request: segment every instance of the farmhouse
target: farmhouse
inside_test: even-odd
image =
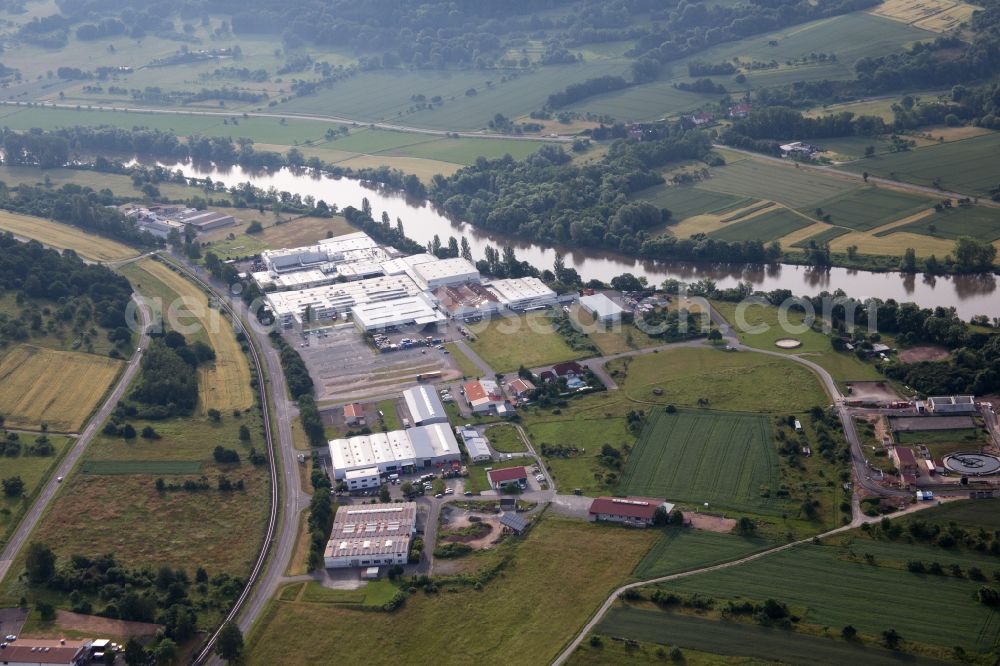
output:
[[[350,426],[359,425],[365,425],[365,420],[364,409],[360,403],[353,403],[346,405],[343,409],[343,413],[345,424]]]
[[[596,293],[594,294],[581,297],[579,302],[581,307],[588,313],[594,317],[595,321],[606,324],[620,321],[624,309],[603,293]]]
[[[379,473],[408,473],[421,469],[440,468],[461,459],[459,447],[454,434],[446,423],[436,423],[412,428],[331,440],[328,444],[331,458],[332,476],[337,480],[344,480],[349,471],[376,467]]]
[[[522,311],[549,307],[556,303],[557,299],[556,293],[543,283],[540,279],[533,277],[493,280],[487,286],[496,296],[499,302],[506,308],[516,311]]]
[[[416,527],[416,505],[413,501],[388,505],[351,506],[341,507],[336,513],[330,537],[324,553],[325,568],[369,567],[383,565],[406,564],[410,543]]]
[[[494,411],[500,413],[505,410],[505,400],[496,381],[487,379],[469,381],[463,386],[465,398],[470,408],[477,414],[488,413]]]
[[[974,396],[968,395],[963,396],[954,396],[932,397],[928,398],[927,403],[929,412],[933,414],[971,414],[977,411],[975,403]]]
[[[417,426],[426,425],[434,423],[448,423],[448,416],[440,399],[432,386],[417,386],[403,391],[403,397],[410,415],[412,423]]]
[[[23,638],[11,643],[0,642],[0,663],[11,666],[51,666],[55,665],[78,666],[90,663],[94,650],[94,642],[90,640],[49,640],[27,639]]]
[[[499,492],[506,488],[515,486],[523,490],[527,485],[527,473],[526,468],[522,466],[487,471],[487,475],[490,487]]]
[[[662,508],[669,514],[675,506],[662,500],[638,497],[599,497],[593,501],[589,510],[589,517],[591,521],[602,521],[615,522],[635,527],[648,527],[653,525],[657,510]]]

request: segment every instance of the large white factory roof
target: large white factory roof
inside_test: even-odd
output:
[[[412,325],[422,326],[446,320],[444,315],[437,310],[434,305],[426,295],[421,293],[410,296],[405,296],[390,300],[382,300],[354,305],[350,310],[353,319],[358,327],[365,331],[380,330],[395,326]]]
[[[419,263],[413,266],[414,278],[425,287],[432,289],[442,285],[455,284],[471,281],[479,281],[480,277],[478,269],[468,260],[461,258],[450,258]]]
[[[411,387],[403,391],[403,397],[414,423],[418,425],[434,422],[447,422],[448,416],[440,399],[432,386],[424,386]]]
[[[295,291],[271,292],[265,296],[273,312],[280,317],[300,317],[306,306],[312,306],[314,311],[328,311],[345,312],[358,305],[398,299],[419,294],[421,291],[411,278],[405,275],[397,275],[372,278],[350,282],[337,283]]]
[[[554,301],[556,294],[538,278],[532,277],[524,277],[498,280],[491,281],[488,286],[498,297],[501,302],[510,307],[516,307],[534,301]]]
[[[438,423],[412,428],[332,440],[328,444],[330,451],[332,467],[336,478],[343,478],[348,471],[376,466],[383,470],[389,467],[399,468],[405,465],[423,464],[425,460],[437,461],[458,458],[459,450],[455,437],[447,423]]]

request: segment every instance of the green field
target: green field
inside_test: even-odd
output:
[[[934,511],[926,511],[911,517],[900,519],[904,522],[919,520],[944,526],[954,523],[958,526],[978,531],[980,527],[991,531],[1000,530],[1000,499],[987,500],[963,501],[946,503],[934,508]]]
[[[814,243],[819,246],[826,244],[833,240],[850,232],[851,230],[838,226],[834,226],[821,232],[803,240],[792,244],[792,247],[801,248],[806,248],[810,247],[810,243]]]
[[[709,502],[711,506],[722,506],[736,509],[759,508],[772,508],[782,503],[762,494],[774,495],[781,483],[779,462],[769,418],[763,416],[710,412],[696,413],[683,411],[671,414],[659,410],[652,412],[629,458],[622,475],[620,489],[623,494],[663,498],[694,503]]]
[[[884,648],[848,642],[835,637],[827,638],[749,624],[712,620],[699,617],[630,606],[620,606],[612,609],[596,628],[595,633],[610,636],[626,637],[645,642],[670,645],[717,654],[753,658],[752,662],[741,659],[733,663],[767,663],[814,664],[828,666],[841,666],[852,663],[874,666],[897,666],[902,663],[918,666],[935,666],[942,662],[907,655],[903,657]]]
[[[491,447],[498,452],[503,453],[519,453],[527,450],[517,430],[513,425],[502,424],[491,427],[485,433]]]
[[[793,208],[804,208],[857,188],[855,184],[823,174],[762,160],[740,156],[724,166],[712,169],[712,177],[699,187],[738,196],[760,198],[774,200]]]
[[[961,644],[968,650],[984,650],[994,647],[1000,627],[995,611],[975,601],[975,591],[983,584],[963,577],[920,575],[907,571],[905,565],[909,560],[938,561],[947,569],[954,563],[966,570],[977,566],[988,572],[996,568],[996,559],[986,555],[954,552],[945,549],[880,541],[856,540],[848,545],[806,545],[770,555],[736,567],[698,575],[662,584],[665,589],[687,593],[697,592],[718,599],[745,598],[758,601],[774,598],[785,603],[809,625],[829,627],[835,632],[849,623],[863,634],[875,635],[892,626],[906,639],[948,647]],[[935,600],[934,604],[902,603],[916,588],[924,598]],[[864,553],[872,556],[874,565],[865,561]]]
[[[117,460],[95,460],[82,463],[80,470],[82,474],[103,475],[119,475],[140,474],[163,475],[186,475],[197,474],[201,472],[202,464],[197,461],[169,461]]]
[[[552,319],[548,312],[534,312],[523,315],[497,318],[466,326],[476,338],[468,345],[497,373],[516,371],[520,366],[535,368],[587,356],[586,352],[578,352],[569,347],[564,338],[552,328]]]
[[[40,456],[28,454],[25,448],[33,443],[35,435],[21,434],[19,437],[21,445],[20,455],[0,457],[0,480],[17,476],[21,478],[25,485],[23,495],[17,498],[12,498],[0,493],[0,548],[5,544],[8,532],[13,530],[19,522],[23,514],[39,489],[51,475],[54,468],[67,449],[70,439],[63,436],[47,435],[54,448],[54,453],[50,456]]]
[[[332,589],[312,581],[305,583],[301,590],[293,600],[309,603],[327,604],[373,608],[380,608],[392,599],[399,589],[393,583],[383,580],[369,581],[361,588],[354,590]],[[282,599],[286,596],[283,590]]]
[[[759,240],[766,243],[780,238],[788,234],[813,224],[813,220],[808,219],[791,210],[782,208],[770,212],[766,212],[746,220],[728,223],[725,227],[709,234],[713,238],[730,242],[743,242],[751,240]]]
[[[634,577],[641,579],[648,579],[677,573],[729,561],[772,546],[773,542],[763,538],[738,536],[689,528],[675,528],[665,531],[661,539],[653,546],[634,571]]]
[[[698,406],[699,399],[708,399],[711,409],[756,412],[787,412],[803,411],[815,405],[825,405],[830,401],[815,375],[807,368],[793,362],[758,354],[696,348],[652,353],[609,363],[608,368],[629,399],[648,405]],[[663,389],[659,396],[654,389]]]
[[[334,653],[339,663],[393,664],[404,654],[414,663],[447,662],[471,663],[495,659],[497,654],[520,653],[524,662],[541,664],[551,662],[613,588],[621,583],[656,539],[656,533],[558,519],[547,514],[521,539],[508,539],[492,550],[468,557],[462,566],[487,567],[503,559],[507,563],[500,574],[474,590],[472,585],[445,586],[439,594],[414,593],[398,611],[390,614],[346,609],[336,604],[301,603],[273,600],[249,636],[246,653],[250,664],[312,664],[328,662]]]
[[[680,90],[672,86],[676,79],[657,81],[627,88],[622,90],[591,97],[571,105],[566,108],[583,113],[607,114],[621,121],[647,121],[656,120],[665,116],[691,111],[710,103],[717,102],[722,96],[715,94],[704,94]]]
[[[815,215],[815,208],[822,208],[824,214],[829,214],[832,219],[831,223],[857,231],[867,231],[926,209],[932,206],[933,202],[927,198],[885,188],[867,187],[854,190],[817,203],[813,208],[801,210],[806,214]]]
[[[1000,148],[1000,132],[993,132],[981,136],[923,147],[903,152],[881,155],[851,163],[845,167],[857,172],[867,171],[875,175],[933,187],[933,181],[938,178],[943,189],[979,196],[987,196],[1000,180],[1000,165],[995,158]]]
[[[678,221],[697,214],[714,213],[752,203],[753,199],[746,197],[734,196],[692,186],[659,185],[639,192],[637,198],[647,201],[661,208],[666,208],[671,211],[673,220]]]
[[[909,232],[953,240],[963,236],[967,236],[990,242],[1000,240],[1000,209],[977,206],[964,206],[938,212],[911,223],[881,232],[877,232],[876,237],[899,232]]]

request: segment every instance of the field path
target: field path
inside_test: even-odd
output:
[[[59,489],[61,480],[73,470],[91,440],[116,406],[139,369],[142,353],[138,350],[148,347],[149,339],[145,331],[149,325],[148,314],[143,307],[137,308],[142,318],[138,348],[132,355],[114,387],[97,412],[93,415],[85,428],[69,449],[59,465],[39,492],[35,501],[25,514],[17,528],[0,554],[0,581],[4,580],[18,552],[22,549],[37,523]],[[132,298],[139,304],[134,293]]]

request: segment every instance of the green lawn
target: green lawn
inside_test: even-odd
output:
[[[388,399],[379,402],[376,408],[384,414],[383,419],[384,424],[387,430],[399,430],[402,426],[397,411],[396,400],[392,399]]]
[[[781,471],[770,419],[764,416],[715,412],[679,412],[671,414],[658,410],[651,414],[629,457],[621,478],[620,490],[623,494],[662,498],[698,504],[708,501],[712,507],[722,506],[734,509],[764,509],[773,510],[787,502],[776,499],[775,494],[781,484]]]
[[[788,234],[813,224],[813,220],[808,219],[791,210],[783,208],[761,214],[746,220],[730,222],[724,227],[711,233],[711,237],[729,242],[742,242],[750,240],[759,240],[766,243],[780,238]]]
[[[465,491],[470,491],[477,494],[491,489],[487,476],[488,469],[502,469],[511,467],[526,466],[529,468],[534,464],[530,458],[526,459],[516,458],[517,459],[496,461],[468,466],[469,475],[465,478],[464,483]]]
[[[752,203],[753,199],[749,197],[735,196],[712,191],[693,186],[681,185],[663,185],[655,186],[638,192],[635,198],[647,201],[658,207],[670,210],[672,214],[672,220],[679,221],[697,214],[714,213]]]
[[[708,399],[711,409],[756,412],[794,412],[829,403],[829,399],[816,377],[808,368],[790,361],[753,353],[729,352],[715,349],[690,348],[648,354],[609,363],[608,368],[629,399],[648,405],[698,406],[699,399]]]
[[[469,346],[496,372],[504,373],[515,371],[522,365],[528,368],[539,367],[578,358],[584,355],[572,349],[552,327],[548,312],[534,312],[523,315],[499,318],[467,326],[476,338]]]
[[[474,590],[471,585],[450,587],[439,594],[416,593],[397,611],[391,614],[349,610],[335,604],[314,604],[273,600],[249,637],[246,653],[250,664],[312,664],[328,661],[332,653],[343,663],[394,664],[403,653],[416,664],[446,661],[470,663],[494,659],[499,654],[519,653],[527,663],[550,663],[612,589],[623,582],[657,537],[654,533],[544,517],[522,539],[511,539],[483,554],[471,556],[463,566],[487,566],[502,559],[507,562],[501,574]]]
[[[732,560],[774,545],[774,542],[758,537],[746,537],[688,528],[673,528],[665,530],[662,537],[643,559],[634,571],[634,577],[641,579],[648,579],[677,573]]]
[[[505,424],[490,427],[486,432],[486,436],[492,448],[498,452],[503,453],[518,453],[526,451],[526,449],[520,435],[514,426]]]
[[[832,224],[858,231],[866,231],[930,208],[934,203],[931,199],[886,188],[866,187],[847,192],[817,203],[812,207],[800,209],[805,213],[819,217],[816,209],[821,208],[824,215],[830,215]]]
[[[908,224],[890,229],[876,234],[880,236],[900,232],[916,233],[939,238],[954,239],[964,236],[969,236],[985,241],[993,241],[1000,240],[1000,209],[975,206],[964,206],[938,212]]]
[[[399,588],[391,582],[384,580],[377,580],[366,583],[362,588],[355,590],[329,589],[316,582],[307,582],[297,600],[308,603],[341,605],[374,608],[380,608],[394,597]]]
[[[446,343],[445,348],[449,350],[452,358],[456,363],[465,378],[476,378],[481,376],[482,372],[479,368],[462,350],[456,343]]]

